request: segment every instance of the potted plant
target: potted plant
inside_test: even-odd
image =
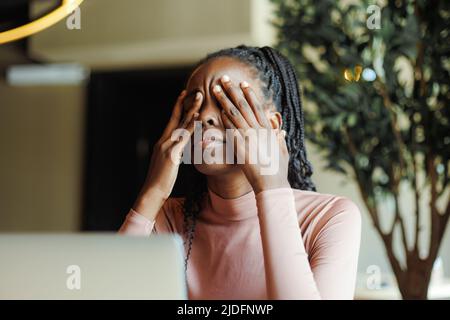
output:
[[[449,188],[450,122],[450,30],[450,3],[446,1],[385,1],[374,6],[371,1],[292,0],[272,0],[277,15],[273,22],[278,31],[277,47],[296,64],[306,101],[306,124],[307,136],[322,152],[327,161],[328,168],[354,178],[374,226],[383,242],[403,299],[426,299],[433,263],[437,257],[450,215]],[[400,195],[405,192],[411,192],[414,200],[414,211],[405,213],[400,206]],[[380,205],[392,202],[391,220],[387,229],[382,222]],[[394,239],[399,235],[403,250],[403,260],[394,249]],[[411,229],[405,222],[406,215],[412,215],[414,223]],[[429,231],[422,228],[427,214],[430,221]],[[420,243],[425,239],[422,235],[429,237],[428,243]]]

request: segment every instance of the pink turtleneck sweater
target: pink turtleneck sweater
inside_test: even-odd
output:
[[[353,299],[356,276],[361,227],[360,213],[358,207],[349,199],[333,195],[287,188],[265,190],[256,195],[252,192],[235,199],[224,199],[210,191],[197,221],[187,273],[188,293],[190,299]],[[152,233],[179,233],[183,238],[183,199],[169,198],[154,221],[150,221],[132,209],[119,231],[124,234],[146,236]]]

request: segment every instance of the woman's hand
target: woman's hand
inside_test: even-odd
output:
[[[177,177],[182,154],[184,148],[189,141],[194,129],[194,122],[198,117],[203,98],[201,93],[197,92],[192,107],[190,107],[183,118],[183,101],[186,94],[185,89],[179,96],[174,106],[171,117],[161,137],[155,145],[153,151],[145,183],[133,207],[134,210],[152,220],[155,219],[157,214],[164,203],[170,195]],[[177,129],[183,129],[184,135],[175,138],[172,134]]]
[[[289,155],[285,140],[285,131],[278,129],[274,130],[269,120],[264,112],[263,108],[267,103],[263,104],[259,101],[254,91],[247,82],[241,82],[239,86],[231,81],[232,80],[226,75],[221,78],[221,85],[216,85],[213,90],[216,98],[222,107],[222,119],[224,124],[227,129],[233,129],[238,132],[235,137],[235,152],[236,158],[246,159],[242,169],[253,189],[256,194],[264,190],[285,187],[290,187],[287,176],[288,170]],[[253,145],[245,142],[245,137],[253,137],[256,141]],[[263,163],[262,162],[264,156],[269,156],[269,164]],[[249,161],[251,158],[250,153],[253,153],[253,159],[258,158],[254,161]],[[273,170],[267,170],[268,165]],[[250,151],[251,146],[255,147]],[[281,128],[281,123],[277,126]]]

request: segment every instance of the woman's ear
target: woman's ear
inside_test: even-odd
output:
[[[268,111],[267,110],[266,115],[271,125],[272,129],[280,129],[281,131],[282,125],[282,117],[280,113],[276,111]]]

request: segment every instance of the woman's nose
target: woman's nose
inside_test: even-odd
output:
[[[205,98],[204,104],[201,109],[198,121],[201,121],[203,126],[207,127],[219,127],[221,123],[220,112],[219,108],[217,107],[210,97],[206,99]]]

